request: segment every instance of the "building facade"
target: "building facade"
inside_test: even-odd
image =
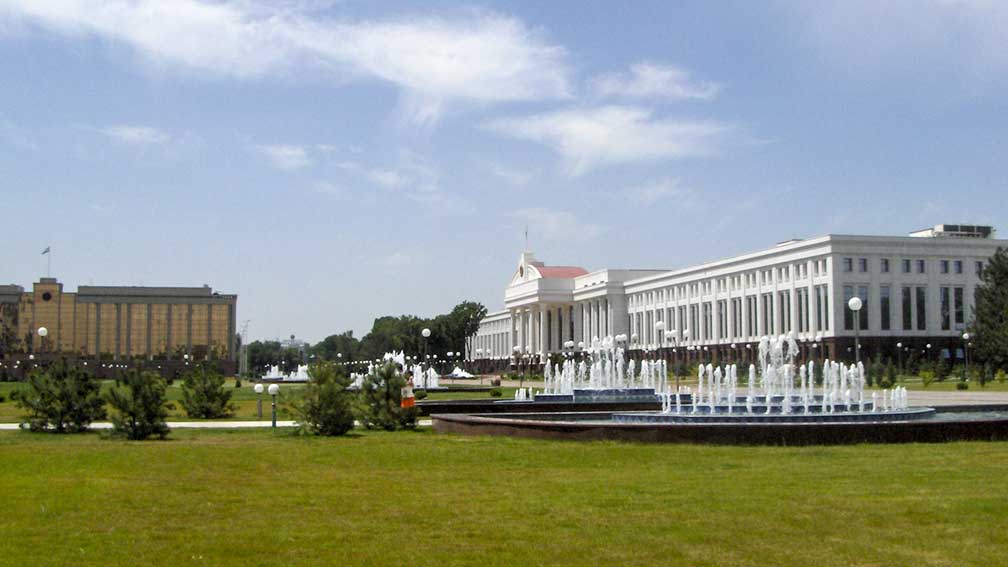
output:
[[[631,351],[678,360],[748,361],[754,358],[756,346],[762,336],[793,333],[807,356],[852,359],[857,335],[862,357],[911,355],[958,358],[961,354],[961,335],[971,316],[974,292],[987,259],[1008,241],[994,239],[991,227],[967,225],[941,225],[903,237],[834,235],[782,242],[773,248],[678,270],[601,270],[592,272],[576,267],[550,267],[524,252],[505,292],[505,309],[486,315],[468,358],[493,368],[513,365],[540,354],[583,349],[596,337],[625,335]],[[848,309],[848,300],[857,295],[864,307],[856,313]]]
[[[80,286],[76,292],[67,292],[56,278],[40,278],[29,292],[16,285],[0,286],[0,321],[8,338],[8,354],[57,355],[118,360],[176,358],[234,360],[236,353],[236,313],[237,295],[215,293],[209,286],[187,287]],[[39,328],[46,328],[45,336],[40,336]]]

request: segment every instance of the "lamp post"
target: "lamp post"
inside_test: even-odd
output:
[[[964,380],[968,380],[969,374],[969,363],[968,352],[970,335],[967,331],[962,334],[962,338],[964,342]]]
[[[46,352],[46,339],[48,332],[46,327],[42,326],[37,329],[37,333],[40,338],[41,350],[42,354]]]
[[[275,429],[277,420],[276,397],[279,392],[279,386],[276,384],[271,384],[268,388],[268,392],[272,399],[271,407],[272,419],[272,428]]]
[[[429,358],[427,355],[427,341],[431,334],[430,328],[422,328],[421,334],[423,338],[424,350],[424,356],[425,360]]]
[[[848,307],[854,313],[855,343],[855,362],[860,363],[860,354],[859,333],[860,325],[859,312],[863,306],[862,301],[859,297],[855,296],[848,301]]]
[[[262,400],[261,396],[264,390],[263,385],[260,383],[254,385],[254,391],[257,395],[257,410],[258,420],[262,420]]]
[[[898,363],[899,371],[901,375],[903,374],[902,355],[902,346],[903,348],[902,342],[897,342],[896,347],[897,345]]]

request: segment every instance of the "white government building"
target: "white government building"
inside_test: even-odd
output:
[[[771,248],[678,270],[603,269],[591,272],[579,267],[546,265],[528,252],[523,253],[504,293],[505,309],[489,313],[482,321],[467,358],[488,369],[538,362],[540,354],[586,349],[595,337],[626,334],[630,350],[677,360],[751,360],[761,336],[793,333],[806,354],[844,359],[853,357],[855,331],[859,336],[863,356],[897,357],[897,349],[930,357],[961,357],[961,334],[971,315],[974,292],[987,259],[1008,241],[994,238],[994,230],[988,226],[943,224],[905,236],[830,235],[782,242]],[[847,307],[850,297],[860,297],[864,306],[857,314]]]

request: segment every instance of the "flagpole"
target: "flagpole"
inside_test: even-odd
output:
[[[51,256],[52,258],[51,247],[46,249],[50,251],[47,254],[47,278],[51,278]]]

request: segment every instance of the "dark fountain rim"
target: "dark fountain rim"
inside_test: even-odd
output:
[[[1008,440],[1008,417],[932,420],[794,423],[769,422],[757,423],[623,423],[612,421],[613,411],[595,412],[534,412],[507,414],[435,414],[431,416],[434,430],[441,433],[512,436],[545,439],[586,440],[610,440],[634,442],[687,443],[749,445],[807,445],[869,443],[943,442],[965,440]],[[1003,406],[976,406],[974,413],[1003,410]],[[937,413],[954,413],[944,411],[936,407]]]

